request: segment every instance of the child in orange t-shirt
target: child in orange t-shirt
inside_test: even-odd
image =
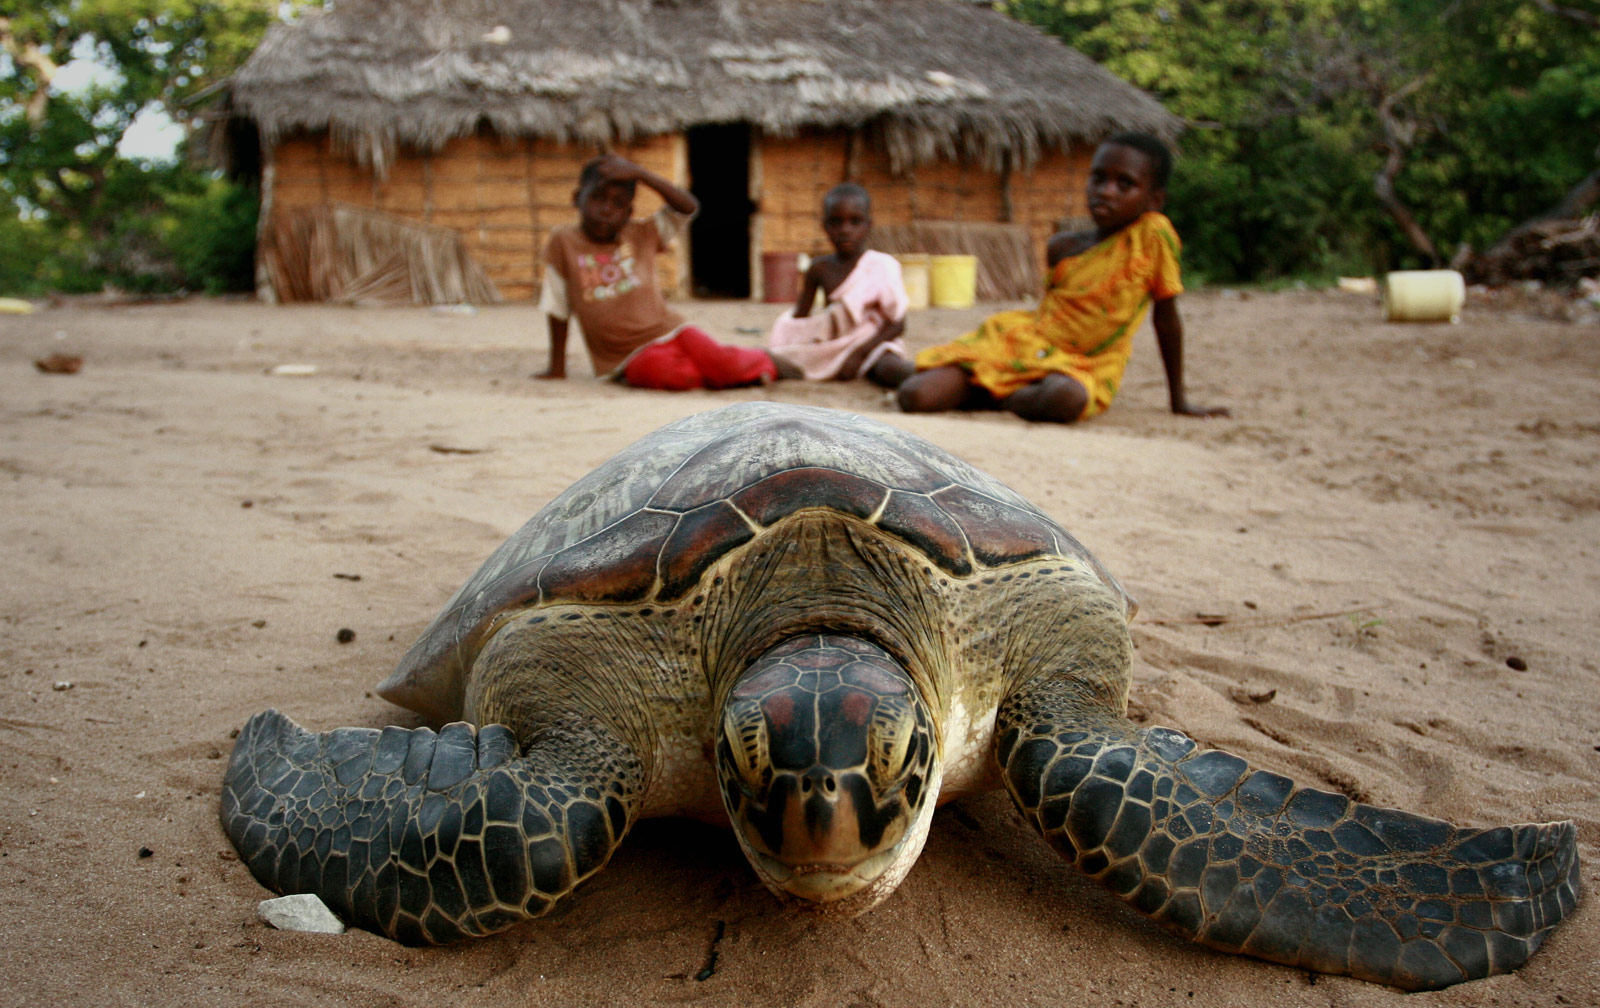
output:
[[[583,167],[574,199],[580,222],[557,230],[549,239],[540,307],[548,316],[550,364],[537,378],[565,378],[565,352],[570,318],[577,317],[596,376],[656,389],[727,388],[773,381],[779,377],[778,361],[762,350],[721,344],[668,307],[656,279],[656,255],[671,242],[700,207],[693,195],[626,159],[610,154],[594,158]],[[637,183],[643,183],[660,195],[666,204],[652,218],[636,220],[631,217]]]

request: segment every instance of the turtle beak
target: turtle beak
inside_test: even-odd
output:
[[[774,883],[795,897],[816,902],[827,902],[851,896],[878,877],[893,859],[911,819],[897,801],[874,802],[870,783],[860,773],[838,773],[814,766],[802,774],[780,774],[774,782],[765,811],[746,815],[761,843],[753,847]],[[776,820],[777,830],[759,828],[762,819]],[[778,842],[770,857],[764,850],[772,839]]]
[[[906,804],[904,791],[875,803],[865,781],[835,774],[832,792],[827,789],[828,772],[817,769],[802,775],[780,774],[760,803],[741,793],[739,806],[730,809],[738,839],[755,871],[778,898],[821,912],[853,916],[872,908],[893,892],[919,855],[931,823],[935,801]],[[939,767],[929,767],[928,793],[938,793]]]
[[[766,882],[788,895],[811,904],[821,905],[845,901],[872,887],[896,861],[898,849],[890,849],[858,862],[848,868],[824,864],[791,865],[756,853]],[[889,891],[886,886],[883,892],[860,909],[864,910],[880,901]]]

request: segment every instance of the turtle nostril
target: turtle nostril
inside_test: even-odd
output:
[[[800,783],[800,790],[803,795],[810,794],[815,790],[831,796],[838,790],[838,784],[835,775],[822,767],[814,767],[801,776]]]

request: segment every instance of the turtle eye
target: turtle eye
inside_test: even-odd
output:
[[[748,797],[755,798],[766,787],[770,774],[769,741],[764,718],[758,704],[745,702],[731,704],[725,709],[722,721],[722,743],[719,747],[741,791]]]
[[[901,700],[886,698],[879,703],[872,720],[868,770],[875,787],[882,792],[889,792],[898,787],[915,755],[916,749],[916,720],[911,705]]]

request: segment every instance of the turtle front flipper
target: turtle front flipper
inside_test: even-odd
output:
[[[271,709],[250,719],[238,737],[224,782],[220,816],[225,831],[258,881],[279,893],[315,893],[344,920],[409,944],[438,943],[500,931],[523,919],[538,916],[605,864],[631,823],[643,774],[631,751],[591,725],[547,730],[522,756],[508,728],[452,723],[440,731],[348,728],[313,734]]]
[[[1072,681],[1056,679],[1030,684],[1009,698],[999,711],[997,753],[1006,783],[1021,811],[1063,856],[1128,903],[1174,932],[1219,950],[1415,990],[1436,988],[1519,968],[1578,901],[1576,827],[1570,822],[1464,829],[1440,820],[1355,802],[1339,794],[1305,788],[1223,751],[1200,749],[1184,734],[1168,728],[1141,729],[1080,694]]]

